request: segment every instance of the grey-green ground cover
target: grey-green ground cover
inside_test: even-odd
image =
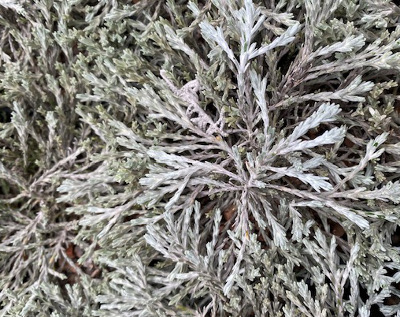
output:
[[[157,1],[77,0],[0,0],[0,316],[333,316],[400,316],[400,271],[399,238],[400,210],[400,105],[398,93],[400,62],[400,8],[391,0],[270,0]]]

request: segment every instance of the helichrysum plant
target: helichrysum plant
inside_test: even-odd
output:
[[[0,316],[117,316],[291,317],[400,316],[400,129],[400,104],[398,91],[400,67],[400,9],[398,1],[378,0],[138,0],[0,0]]]

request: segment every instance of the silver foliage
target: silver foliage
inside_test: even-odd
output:
[[[400,28],[397,23],[400,9],[394,1],[310,0],[257,1],[253,0],[167,1],[146,0],[134,1],[39,0],[31,1],[0,1],[0,7],[0,316],[232,316],[236,317],[253,316],[371,316],[379,311],[384,316],[399,316],[400,255],[398,245],[400,189],[399,102]]]

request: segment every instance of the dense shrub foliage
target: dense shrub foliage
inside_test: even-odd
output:
[[[235,316],[314,316],[400,316],[400,208],[400,103],[398,93],[400,62],[400,9],[396,1],[378,0],[139,0],[0,0],[0,316]]]

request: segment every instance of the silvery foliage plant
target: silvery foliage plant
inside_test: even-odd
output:
[[[397,94],[400,66],[400,9],[396,1],[380,0],[168,0],[112,1],[104,0],[0,0],[0,287],[0,316],[176,316],[291,317],[400,316],[400,256],[399,252],[400,198],[400,102]]]

